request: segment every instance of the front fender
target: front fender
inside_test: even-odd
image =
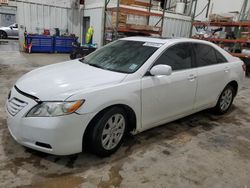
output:
[[[131,81],[114,85],[107,86],[95,89],[95,90],[87,92],[82,92],[84,93],[79,92],[67,99],[68,100],[75,100],[84,99],[85,101],[81,108],[77,110],[77,113],[81,114],[96,113],[96,114],[102,110],[110,106],[117,105],[124,105],[128,106],[135,112],[137,121],[137,126],[141,127],[141,91],[140,82],[141,81],[137,80],[135,81]]]
[[[2,32],[6,33],[7,36],[8,34],[8,32],[4,30],[1,30],[0,28],[0,32]]]

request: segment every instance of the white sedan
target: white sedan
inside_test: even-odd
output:
[[[81,152],[83,148],[88,147],[94,153],[100,156],[107,156],[115,152],[121,145],[126,133],[130,132],[135,134],[208,108],[214,108],[214,111],[220,114],[226,113],[230,107],[238,91],[241,87],[245,76],[245,68],[244,63],[212,43],[192,39],[174,38],[165,39],[142,37],[131,37],[116,41],[96,51],[82,59],[75,60],[51,65],[36,69],[26,74],[18,80],[10,92],[6,104],[8,117],[7,122],[10,133],[17,142],[27,147],[48,153],[59,155],[67,155]]]

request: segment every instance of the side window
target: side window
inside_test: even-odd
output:
[[[13,24],[13,28],[18,28],[18,24]]]
[[[180,70],[185,69],[192,68],[192,50],[189,44],[178,44],[168,49],[156,60],[155,65],[162,64],[168,65],[172,67],[172,70]]]
[[[217,59],[217,63],[223,63],[228,62],[226,59],[219,51],[215,50]]]
[[[196,62],[198,67],[200,67],[210,65],[217,64],[217,60],[216,53],[213,47],[209,46],[210,45],[200,44],[194,44],[196,57]]]

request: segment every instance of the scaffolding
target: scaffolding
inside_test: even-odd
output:
[[[139,36],[137,35],[146,36],[162,36],[163,27],[166,8],[157,11],[152,9],[153,3],[152,5],[152,0],[149,0],[149,3],[147,3],[135,0],[116,0],[116,3],[112,0],[105,0],[104,15],[104,24],[103,41],[103,45],[114,40],[127,36]],[[163,7],[166,7],[167,0],[163,0]],[[134,19],[129,19],[132,17]]]

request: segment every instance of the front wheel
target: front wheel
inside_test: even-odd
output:
[[[8,36],[7,36],[6,32],[2,31],[0,31],[0,39],[7,39]]]
[[[115,152],[120,146],[122,143],[124,137],[127,130],[127,117],[125,112],[122,108],[116,107],[114,107],[103,113],[100,118],[99,117],[95,123],[94,122],[93,128],[90,134],[91,134],[91,140],[90,138],[91,146],[91,151],[99,156],[104,157],[108,156]]]
[[[233,102],[235,96],[235,92],[236,92],[234,88],[230,85],[228,85],[222,92],[218,100],[216,107],[214,109],[215,113],[218,114],[225,114],[230,108]]]

